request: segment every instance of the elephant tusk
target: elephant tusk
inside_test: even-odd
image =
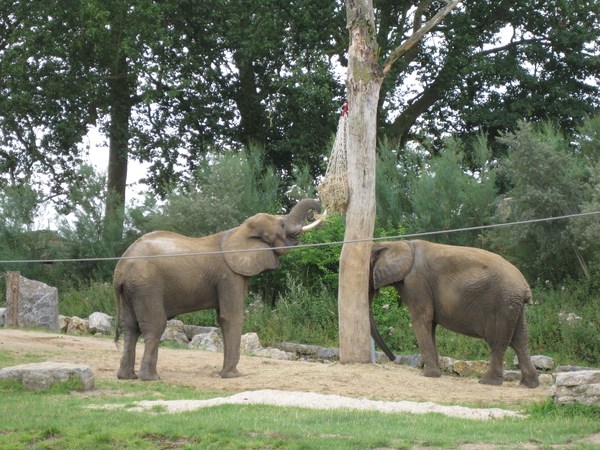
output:
[[[302,228],[300,233],[303,233],[312,229],[316,227],[321,224],[326,217],[327,215],[327,211],[325,210],[322,216],[318,219],[311,223],[303,227]]]

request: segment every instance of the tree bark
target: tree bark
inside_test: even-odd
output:
[[[125,208],[127,171],[128,167],[129,122],[131,115],[131,86],[125,57],[116,58],[111,85],[111,101],[109,135],[109,158],[107,178],[107,192],[104,223],[104,237],[110,242],[120,242],[122,239]]]
[[[372,361],[368,315],[368,296],[370,256],[376,211],[375,193],[376,135],[377,106],[383,77],[377,62],[378,45],[376,40],[372,0],[347,0],[348,27],[350,34],[350,41],[347,86],[348,110],[348,126],[347,147],[349,198],[346,222],[345,241],[362,240],[367,241],[344,244],[340,258],[339,291],[340,363],[354,362],[368,363]]]
[[[391,53],[382,66],[378,62],[379,48],[377,38],[372,0],[346,0],[347,26],[350,36],[347,82],[348,114],[348,125],[347,148],[349,199],[346,220],[345,241],[358,241],[344,244],[340,258],[338,305],[339,311],[340,363],[370,363],[372,359],[370,336],[368,294],[371,250],[376,212],[375,180],[376,170],[376,149],[377,107],[384,75],[389,72],[393,64],[405,55],[435,26],[455,7],[459,0],[451,0],[422,27],[420,18],[416,18],[413,35]],[[423,15],[430,2],[425,0],[416,13]]]

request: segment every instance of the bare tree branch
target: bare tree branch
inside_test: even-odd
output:
[[[416,31],[401,45],[394,50],[386,60],[383,71],[384,76],[390,71],[394,63],[399,59],[421,40],[426,33],[427,33],[434,27],[458,4],[460,0],[452,0],[431,19]],[[419,14],[421,10],[420,6],[414,14]],[[416,24],[418,19],[415,19]],[[426,0],[424,4],[428,3]]]

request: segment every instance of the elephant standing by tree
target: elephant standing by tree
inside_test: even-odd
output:
[[[289,252],[289,246],[298,245],[297,235],[319,224],[320,220],[303,227],[305,219],[314,220],[312,211],[321,212],[321,206],[315,199],[301,200],[287,215],[256,214],[236,228],[201,238],[191,238],[170,232],[158,231],[144,235],[131,245],[116,266],[114,277],[114,286],[118,322],[120,315],[124,337],[124,348],[117,376],[122,379],[158,380],[157,363],[159,342],[168,320],[180,314],[207,309],[215,309],[224,340],[224,362],[220,375],[224,378],[241,376],[236,367],[239,362],[244,300],[251,277],[262,272],[276,269],[279,265],[279,257]],[[144,338],[145,348],[139,373],[134,372],[136,342],[141,334]],[[116,342],[120,339],[117,326]]]
[[[531,291],[525,279],[518,269],[498,255],[481,249],[438,244],[419,240],[390,242],[377,242],[373,244],[371,261],[370,290],[370,305],[380,287],[394,286],[407,306],[424,364],[422,375],[432,377],[441,377],[435,338],[437,324],[455,332],[484,339],[491,347],[490,367],[479,383],[495,385],[501,385],[503,381],[503,357],[509,344],[517,354],[522,371],[521,384],[533,389],[539,385],[537,372],[531,361],[528,346],[528,333],[525,315],[525,304],[532,304]],[[394,360],[395,356],[384,342],[376,327],[371,308],[370,312],[371,332],[374,340],[390,359]]]

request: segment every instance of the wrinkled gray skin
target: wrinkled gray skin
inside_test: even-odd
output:
[[[236,367],[239,362],[244,300],[251,277],[262,272],[276,269],[279,265],[279,256],[289,253],[289,249],[222,253],[194,256],[149,258],[139,259],[121,259],[116,267],[114,275],[114,287],[118,317],[120,314],[124,338],[124,347],[117,378],[125,379],[160,380],[157,370],[158,346],[167,321],[180,314],[207,309],[215,309],[224,340],[224,362],[220,375],[224,378],[241,376]],[[191,238],[165,231],[152,232],[141,237],[128,248],[122,257],[183,254],[293,246],[298,244],[297,235],[303,232],[304,220],[314,218],[312,211],[321,212],[321,206],[316,200],[306,199],[298,203],[289,214],[280,216],[261,213],[249,218],[238,227],[213,235],[200,238]],[[134,370],[136,344],[140,335],[144,337],[145,347],[140,369],[137,375]],[[120,338],[117,331],[115,342]]]
[[[518,269],[500,256],[482,249],[444,245],[419,240],[390,242],[375,242],[372,249],[371,268],[370,304],[381,287],[394,286],[407,306],[424,365],[421,375],[432,377],[441,376],[435,339],[436,325],[461,334],[484,339],[492,347],[489,370],[479,382],[484,384],[501,385],[503,381],[503,357],[508,346],[514,349],[518,357],[522,372],[521,384],[533,389],[539,385],[537,373],[531,361],[528,346],[528,332],[523,305],[532,303],[531,291],[526,281]],[[370,314],[372,336],[381,349],[394,361],[395,356],[386,345],[376,327],[371,309]]]

